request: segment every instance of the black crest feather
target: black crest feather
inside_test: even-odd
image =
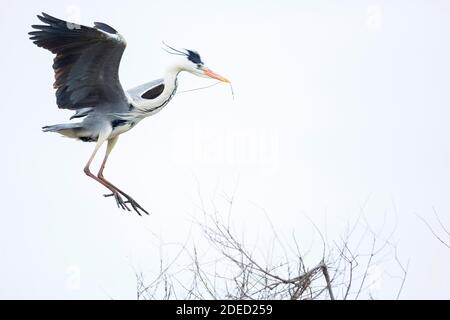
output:
[[[186,49],[187,54],[187,58],[192,62],[196,64],[203,64],[203,63],[200,56],[198,52]]]
[[[171,54],[185,56],[187,57],[187,59],[196,64],[204,64],[200,57],[199,53],[193,50],[184,49],[184,51],[181,51],[170,46],[163,41],[162,43],[166,48],[162,47],[164,48],[162,49]]]

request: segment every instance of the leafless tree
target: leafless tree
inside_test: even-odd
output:
[[[201,252],[195,244],[183,244],[170,262],[160,259],[160,267],[154,279],[148,282],[143,273],[136,273],[138,299],[239,299],[254,300],[277,299],[309,300],[322,299],[373,299],[371,290],[379,280],[373,269],[389,260],[394,263],[396,275],[389,274],[398,284],[398,288],[392,297],[399,298],[408,272],[408,266],[403,265],[397,255],[397,247],[392,240],[393,231],[386,237],[370,228],[362,214],[353,225],[348,226],[344,236],[335,241],[330,242],[312,221],[311,225],[319,235],[321,240],[321,254],[311,258],[313,247],[303,253],[294,234],[289,237],[290,241],[284,241],[271,223],[271,235],[264,238],[269,243],[247,245],[243,237],[239,237],[231,224],[229,214],[224,220],[218,213],[208,214],[205,209],[203,221],[195,221],[201,232],[203,247],[207,248]]]
[[[420,216],[418,216],[427,227],[428,229],[432,234],[441,244],[450,249],[450,233],[449,229],[445,226],[438,214],[435,208],[433,208],[433,211],[435,219],[438,225],[438,227],[434,227],[424,218]]]

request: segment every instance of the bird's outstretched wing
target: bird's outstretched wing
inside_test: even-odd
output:
[[[35,25],[31,27],[37,30],[29,33],[31,39],[38,46],[47,49],[56,55],[53,66],[55,77],[54,87],[56,91],[57,104],[59,108],[65,109],[76,110],[87,108],[105,108],[115,112],[119,112],[127,108],[127,99],[119,80],[118,71],[122,55],[126,47],[126,43],[122,36],[111,27],[103,23],[96,22],[94,27],[81,26],[58,19],[42,12],[42,16],[37,17],[46,25]]]

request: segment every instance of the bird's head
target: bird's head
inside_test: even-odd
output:
[[[175,49],[165,44],[164,45],[172,51],[165,49],[164,50],[172,54],[181,56],[182,58],[177,61],[177,66],[180,71],[186,71],[191,73],[197,76],[202,77],[215,79],[223,82],[230,83],[230,81],[224,77],[214,72],[210,68],[206,67],[200,56],[198,52],[191,50],[185,49],[181,50]]]

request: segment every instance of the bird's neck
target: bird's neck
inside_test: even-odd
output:
[[[177,89],[177,76],[181,70],[175,66],[167,68],[164,77],[164,88],[161,94],[157,97],[153,99],[146,101],[142,101],[138,107],[141,116],[148,116],[153,114],[161,110],[172,98],[175,94]]]
[[[155,99],[157,102],[164,103],[168,99],[170,100],[176,92],[178,84],[177,81],[177,77],[181,70],[177,67],[173,66],[168,68],[165,72],[164,79],[164,89],[160,96]]]

